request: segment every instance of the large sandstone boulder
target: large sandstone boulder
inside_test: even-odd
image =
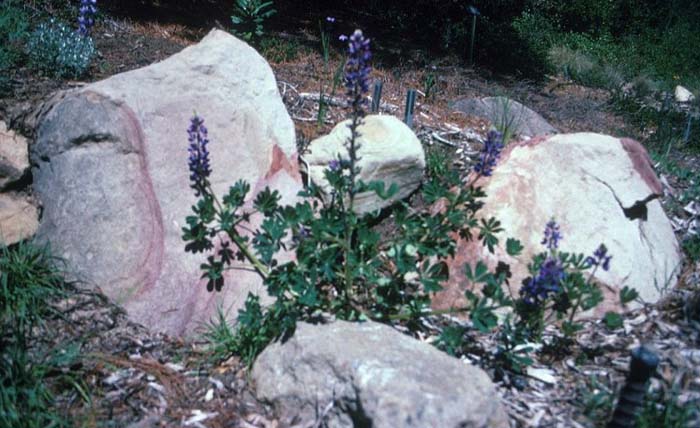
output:
[[[31,152],[36,193],[44,206],[39,237],[51,242],[58,255],[66,259],[78,278],[101,289],[110,297],[123,305],[134,320],[154,329],[176,335],[190,332],[211,318],[219,305],[233,319],[249,291],[260,292],[261,280],[255,273],[244,270],[228,271],[224,288],[220,293],[207,292],[200,268],[206,256],[185,253],[181,229],[196,199],[189,186],[187,129],[194,110],[204,119],[209,131],[213,188],[220,198],[237,179],[247,180],[256,191],[269,184],[286,196],[295,195],[301,187],[298,172],[289,160],[295,151],[294,126],[283,105],[270,67],[251,47],[225,32],[214,30],[201,41],[164,61],[91,84],[65,96],[46,114],[38,129],[37,141]]]
[[[509,427],[508,421],[496,389],[486,374],[480,369],[448,356],[429,345],[415,340],[387,326],[371,322],[355,323],[338,321],[325,325],[311,325],[300,322],[293,336],[285,342],[272,344],[258,357],[252,372],[258,398],[275,404],[281,412],[301,416],[304,426],[321,418],[327,427],[421,428],[428,427],[454,428],[463,427]]]
[[[552,134],[556,134],[558,131],[544,119],[541,115],[520,103],[505,97],[486,97],[484,98],[470,98],[457,101],[451,106],[455,110],[460,111],[471,116],[481,117],[486,119],[496,126],[506,125],[511,131],[515,135],[534,137]]]
[[[408,196],[420,186],[425,166],[425,154],[421,143],[411,129],[394,116],[384,115],[372,115],[365,117],[364,122],[359,128],[360,137],[358,140],[361,146],[358,152],[360,159],[358,163],[360,170],[359,178],[365,182],[378,181],[384,182],[387,189],[393,184],[397,184],[398,192],[386,200],[381,198],[373,191],[365,192],[356,195],[355,212],[362,214],[384,208]],[[345,145],[350,135],[349,125],[350,121],[346,120],[336,125],[330,133],[311,142],[309,146],[310,153],[304,157],[310,179],[324,191],[326,195],[330,192],[330,187],[323,172],[328,168],[331,161],[337,160],[339,155],[343,158],[347,158],[347,149]]]
[[[541,244],[546,223],[553,217],[561,227],[560,251],[591,255],[601,243],[606,245],[612,258],[609,271],[598,270],[594,278],[602,283],[605,300],[594,315],[599,315],[608,310],[620,310],[618,292],[624,285],[635,288],[645,302],[657,302],[662,291],[675,285],[681,262],[681,253],[670,223],[656,195],[662,195],[662,186],[656,177],[645,149],[636,141],[589,133],[578,133],[553,136],[512,144],[504,152],[492,176],[479,179],[486,193],[484,209],[479,214],[484,217],[496,217],[504,229],[498,236],[501,245],[492,256],[479,243],[459,241],[456,258],[450,262],[450,280],[445,290],[438,294],[433,303],[438,308],[464,304],[463,292],[466,286],[464,263],[473,265],[481,258],[494,268],[498,259],[510,263],[513,275],[510,281],[511,292],[517,296],[523,279],[528,276],[527,266],[533,255],[546,250]],[[505,253],[505,241],[509,236],[519,239],[525,248],[523,253],[516,261]]]
[[[39,214],[35,205],[24,195],[13,193],[0,193],[0,246],[8,246],[30,238],[35,234],[39,226],[38,218]]]
[[[0,121],[0,189],[4,188],[20,179],[29,168],[28,145],[25,138],[8,129],[4,121]]]

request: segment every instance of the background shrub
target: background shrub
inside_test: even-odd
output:
[[[39,25],[35,31],[31,33],[27,46],[27,50],[32,66],[49,74],[65,77],[74,78],[80,77],[86,73],[95,53],[94,43],[89,36],[83,36],[71,28],[55,19],[52,19]]]

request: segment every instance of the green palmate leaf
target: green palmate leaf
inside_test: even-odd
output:
[[[229,188],[228,194],[224,196],[223,201],[224,205],[235,211],[238,207],[242,206],[248,193],[250,190],[250,185],[246,182],[242,180],[238,180],[234,185]]]
[[[380,181],[373,181],[366,185],[366,190],[372,191],[376,193],[381,199],[386,200],[392,197],[397,194],[399,189],[396,183],[392,183],[389,188],[385,192],[385,186],[384,182]]]
[[[515,257],[521,254],[521,253],[524,248],[520,241],[516,239],[510,238],[509,237],[506,241],[506,248],[507,254],[513,257]]]
[[[620,290],[619,294],[620,302],[624,305],[633,301],[637,299],[639,296],[638,292],[633,288],[627,287],[629,286],[625,286]]]
[[[495,246],[498,244],[498,240],[495,234],[500,232],[503,230],[500,226],[500,222],[492,217],[487,220],[482,219],[479,228],[479,234],[478,238],[483,241],[483,244],[488,248],[489,252],[493,254]]]
[[[272,191],[267,187],[257,195],[254,202],[254,207],[265,215],[268,216],[275,212],[278,208],[278,203],[282,197],[277,190]]]
[[[456,355],[457,351],[462,347],[465,330],[459,326],[446,326],[441,333],[437,341],[437,347],[452,355]]]
[[[620,314],[613,312],[609,311],[605,313],[603,320],[607,328],[612,330],[620,328],[623,326],[623,319]]]
[[[486,265],[482,261],[478,261],[473,273],[469,264],[465,264],[465,274],[467,279],[474,283],[485,282],[487,278],[490,274]]]

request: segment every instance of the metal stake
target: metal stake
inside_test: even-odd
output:
[[[659,363],[659,357],[652,351],[644,346],[640,346],[632,351],[630,369],[625,386],[621,391],[617,405],[614,412],[612,420],[608,423],[607,428],[631,428],[635,426],[637,412],[642,407],[647,390],[650,378],[655,371]]]
[[[407,93],[404,120],[405,124],[410,128],[412,128],[413,120],[414,109],[416,97],[416,89],[409,89]]]
[[[372,100],[371,109],[371,113],[378,113],[379,111],[381,101],[383,82],[378,80],[377,80],[374,85]]]

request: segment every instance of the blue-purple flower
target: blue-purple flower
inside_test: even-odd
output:
[[[191,120],[188,130],[188,136],[189,146],[188,150],[189,156],[188,162],[190,174],[191,187],[195,190],[197,197],[203,192],[208,184],[208,178],[211,173],[209,154],[207,146],[209,142],[207,129],[203,124],[203,119],[196,115]]]
[[[488,134],[482,150],[479,159],[474,167],[475,172],[484,176],[490,176],[494,168],[503,148],[503,137],[501,133],[495,130],[491,130]]]
[[[553,257],[548,257],[542,264],[539,269],[537,276],[528,280],[520,290],[520,294],[524,302],[530,305],[537,305],[542,303],[548,298],[550,294],[557,294],[561,289],[561,281],[565,279],[566,272],[560,260]]]
[[[370,40],[364,37],[362,31],[357,29],[349,39],[348,48],[349,57],[346,64],[345,73],[345,85],[347,90],[347,94],[351,99],[354,110],[360,109],[363,102],[363,95],[369,91],[369,76],[371,69],[369,64],[371,57],[370,44]]]
[[[554,250],[558,248],[559,242],[562,238],[559,225],[552,218],[547,224],[544,233],[544,237],[540,244],[546,245],[549,250]]]
[[[79,10],[78,22],[79,28],[79,33],[84,36],[89,35],[90,30],[94,24],[94,17],[97,11],[96,4],[96,0],[81,0],[81,4]]]
[[[585,260],[589,267],[592,266],[601,266],[604,271],[609,271],[610,261],[612,256],[607,255],[607,247],[603,244],[602,244],[594,251],[593,256],[588,256]]]
[[[341,168],[341,164],[339,160],[335,159],[329,162],[328,167],[331,171],[337,171]]]
[[[336,19],[335,18],[331,16],[327,16],[326,19],[326,23],[327,21],[330,25],[331,24],[335,23]]]

